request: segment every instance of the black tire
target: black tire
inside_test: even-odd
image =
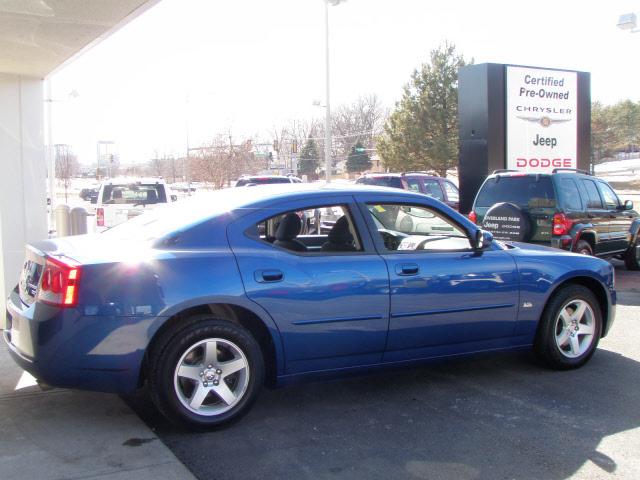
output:
[[[175,329],[167,330],[154,346],[149,356],[148,379],[151,398],[161,413],[171,421],[179,425],[197,429],[213,429],[237,420],[248,411],[250,406],[255,400],[264,382],[265,369],[263,356],[259,345],[249,331],[237,324],[208,315],[199,315],[187,319]],[[209,382],[208,388],[213,388],[213,381],[217,381],[216,386],[224,383],[233,387],[233,382],[242,381],[242,393],[237,395],[238,400],[229,410],[216,414],[199,414],[187,408],[180,396],[191,382],[194,390],[201,386],[200,381],[176,377],[178,364],[183,364],[183,358],[189,352],[197,351],[197,344],[214,339],[219,341],[215,344],[224,346],[215,349],[217,353],[223,348],[237,349],[248,367],[240,373],[217,377]],[[222,409],[230,406],[211,390],[203,399],[202,406],[206,408],[205,397],[214,409],[217,403]],[[194,368],[202,369],[215,375],[217,364],[211,371],[207,370],[203,360],[199,363],[193,363]],[[201,373],[202,385],[206,385]],[[216,360],[222,354],[216,353]]]
[[[593,256],[593,250],[590,243],[584,240],[578,240],[575,245],[573,251],[580,254],[586,255]]]
[[[628,270],[640,270],[640,233],[637,233],[635,241],[631,245],[627,251],[624,256],[625,265]]]
[[[568,285],[555,292],[548,302],[542,315],[534,343],[534,355],[548,367],[559,370],[565,370],[577,368],[585,364],[595,352],[602,332],[602,316],[599,304],[594,294],[588,288],[578,285]],[[561,326],[562,321],[559,317],[562,310],[566,309],[571,310],[574,302],[586,302],[590,308],[590,313],[586,310],[584,315],[591,316],[593,331],[590,338],[586,338],[583,334],[576,334],[573,327],[565,329]],[[562,349],[558,344],[558,337],[570,332],[574,333],[567,340],[567,345]],[[571,342],[574,336],[578,339],[579,351],[574,354]],[[580,343],[580,335],[583,335],[582,342],[589,340],[588,344]],[[585,324],[579,323],[579,328],[587,325],[585,320]],[[584,346],[584,351],[580,350]]]

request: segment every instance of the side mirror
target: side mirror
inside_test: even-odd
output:
[[[633,202],[630,200],[626,200],[623,206],[624,208],[624,210],[632,210],[633,208]]]
[[[171,195],[170,196],[172,202],[178,201],[177,200],[177,195],[173,194]]]
[[[93,204],[97,204],[98,200],[98,197],[96,196],[92,196],[90,199],[90,203]]]
[[[474,242],[473,246],[474,250],[484,250],[488,249],[491,245],[493,241],[493,236],[490,232],[482,230],[483,229],[478,229],[475,234]]]

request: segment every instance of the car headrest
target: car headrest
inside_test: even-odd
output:
[[[289,240],[293,240],[300,233],[302,226],[301,220],[296,213],[288,213],[280,222],[277,229],[276,234],[276,240],[284,241]]]
[[[348,220],[346,216],[341,216],[336,222],[332,228],[328,235],[328,240],[333,243],[344,244],[353,242],[353,236],[350,231],[349,226]]]

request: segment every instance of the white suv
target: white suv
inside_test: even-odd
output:
[[[106,180],[100,187],[96,200],[96,231],[101,231],[114,226],[158,206],[177,200],[177,196],[173,194],[163,179],[153,178],[122,178]]]

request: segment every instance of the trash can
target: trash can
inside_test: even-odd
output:
[[[62,204],[55,207],[55,217],[56,233],[58,237],[68,236],[71,234],[70,229],[70,206]]]
[[[76,207],[71,210],[70,217],[71,235],[82,235],[87,233],[87,220],[88,214],[84,207]]]

